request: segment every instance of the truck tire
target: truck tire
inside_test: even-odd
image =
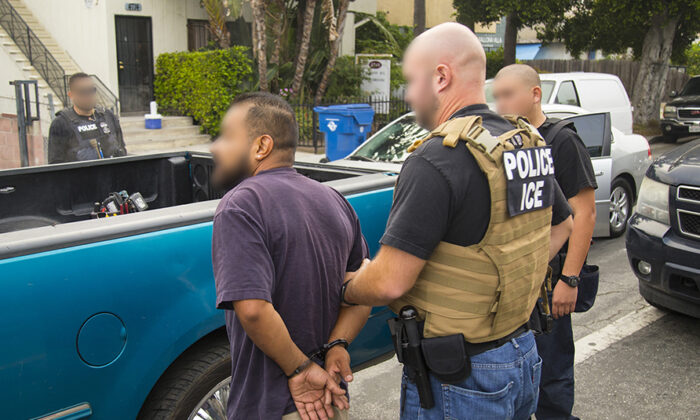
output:
[[[609,225],[610,237],[614,238],[622,235],[625,231],[627,226],[627,222],[632,213],[633,201],[634,199],[631,186],[626,179],[618,177],[613,182],[611,186]]]
[[[226,420],[226,408],[229,392],[231,361],[229,345],[225,334],[206,339],[189,349],[172,364],[157,382],[140,411],[138,420],[191,420],[201,419]],[[200,415],[196,415],[199,409]]]

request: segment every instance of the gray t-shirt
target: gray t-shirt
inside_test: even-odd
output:
[[[339,294],[345,272],[358,269],[363,259],[368,256],[368,249],[361,232],[358,218],[351,206],[339,192],[299,174],[293,168],[276,168],[247,179],[226,194],[216,210],[213,228],[213,265],[217,295],[217,308],[232,309],[232,302],[239,300],[260,299],[271,302],[284,321],[295,344],[306,354],[310,354],[327,342],[340,308]],[[246,334],[233,310],[226,310],[226,322],[232,357],[232,378],[228,406],[228,419],[278,419],[284,414],[296,411],[288,389],[287,380],[281,368],[258,348]]]

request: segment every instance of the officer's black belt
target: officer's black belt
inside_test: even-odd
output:
[[[510,334],[504,337],[492,341],[480,343],[474,343],[466,342],[466,351],[469,356],[472,357],[490,350],[500,347],[505,344],[525,333],[528,331],[527,325],[523,325]]]
[[[491,341],[480,343],[474,343],[466,342],[466,353],[471,357],[472,357],[490,350],[500,347],[505,344],[525,333],[529,330],[526,323],[513,332],[501,338]],[[420,322],[419,327],[422,333],[424,322]]]

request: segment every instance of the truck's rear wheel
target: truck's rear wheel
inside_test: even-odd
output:
[[[172,364],[159,380],[149,395],[139,414],[138,420],[226,420],[226,408],[229,392],[231,365],[231,361],[228,341],[224,335],[205,340],[186,352]]]

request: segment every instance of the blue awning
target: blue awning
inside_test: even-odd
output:
[[[516,60],[531,60],[535,58],[541,47],[540,42],[535,44],[520,44],[516,45]]]

